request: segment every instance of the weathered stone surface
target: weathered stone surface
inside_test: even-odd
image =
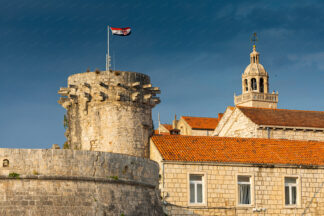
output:
[[[147,159],[120,154],[101,152],[52,149],[46,150],[18,149],[0,149],[0,161],[9,160],[9,166],[0,168],[0,215],[101,215],[163,215],[156,189],[158,185],[158,164]]]
[[[73,149],[111,152],[127,154],[142,157],[149,157],[149,138],[153,131],[151,109],[160,102],[159,98],[155,97],[160,92],[159,88],[152,87],[149,76],[140,73],[121,71],[103,71],[101,72],[91,72],[75,74],[68,78],[68,88],[61,88],[58,93],[63,96],[59,102],[63,107],[67,109],[67,123],[68,127],[66,135],[67,135],[69,147]]]

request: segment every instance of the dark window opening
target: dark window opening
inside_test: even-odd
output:
[[[245,91],[248,91],[248,82],[246,78],[244,82],[245,87]]]
[[[251,84],[252,90],[257,90],[257,86],[256,79],[254,78],[251,79]]]
[[[3,167],[9,167],[9,160],[8,159],[4,159],[3,162]]]
[[[263,93],[264,91],[264,83],[263,78],[260,78],[260,92]]]

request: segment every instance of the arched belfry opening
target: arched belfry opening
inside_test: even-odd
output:
[[[262,78],[260,78],[260,85],[259,83],[260,89],[260,93],[264,93],[264,79]]]
[[[244,81],[244,87],[246,93],[248,90],[248,80],[246,78]]]
[[[252,91],[258,90],[257,89],[257,83],[255,78],[252,78],[251,81],[251,87]]]

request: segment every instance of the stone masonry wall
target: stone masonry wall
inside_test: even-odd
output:
[[[0,162],[3,163],[0,169],[0,215],[79,215],[123,215],[128,216],[139,215],[163,215],[158,196],[157,197],[158,177],[158,164],[147,159],[125,155],[102,152],[86,151],[64,150],[0,149]],[[5,166],[7,161],[9,161],[9,166]]]
[[[84,150],[101,151],[127,154],[142,157],[149,157],[149,138],[153,132],[151,109],[160,102],[159,98],[155,96],[161,92],[158,87],[152,87],[149,76],[140,73],[121,71],[100,71],[75,74],[68,78],[68,87],[59,89],[59,93],[63,96],[59,102],[63,107],[67,109],[67,122],[68,128],[66,134],[70,149]]]
[[[295,129],[289,128],[291,129],[275,128],[271,128],[270,131],[270,138],[275,139],[280,139],[299,140],[307,140],[324,141],[324,132],[322,131],[308,129],[308,130],[299,129]],[[268,138],[268,130],[259,128],[257,131],[257,137],[262,138]]]
[[[184,118],[180,118],[177,123],[176,127],[180,130],[180,134],[183,135],[191,135],[192,130],[188,123],[184,120],[182,119]]]
[[[222,131],[224,126],[226,125],[230,118],[233,112],[233,110],[229,107],[227,107],[226,112],[225,110],[224,114],[218,123],[214,131],[213,136],[218,136],[221,131]]]
[[[205,129],[207,130],[201,130],[193,129],[192,128],[191,133],[190,135],[195,136],[211,136],[213,134],[213,130],[209,130]]]
[[[244,166],[236,165],[231,165],[227,166],[215,163],[192,163],[170,162],[164,162],[164,185],[163,192],[168,194],[165,199],[167,203],[168,215],[211,215],[215,216],[234,215],[270,215],[276,216],[281,215],[290,215],[292,216],[304,214],[310,216],[319,216],[324,215],[324,169],[310,169],[289,167],[275,168],[265,168],[249,165]],[[189,204],[189,174],[202,174],[204,178],[205,204],[193,206]],[[237,175],[248,175],[252,176],[252,205],[244,206],[238,205],[237,179]],[[298,204],[295,206],[287,207],[284,203],[284,178],[289,176],[298,177]],[[261,212],[254,212],[252,208],[257,208]]]
[[[217,131],[219,127],[221,127],[221,130],[219,130],[217,135],[221,137],[239,137],[250,138],[257,137],[257,125],[254,123],[243,114],[239,109],[235,109],[228,118],[223,120],[225,121],[226,120],[226,123],[217,127],[216,129]]]

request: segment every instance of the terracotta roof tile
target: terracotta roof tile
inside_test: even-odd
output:
[[[172,125],[170,124],[160,124],[163,126],[168,130],[169,130],[169,131],[173,129]]]
[[[310,111],[296,110],[278,109],[264,108],[246,107],[242,107],[238,106],[237,108],[239,109],[249,118],[255,123],[259,125],[285,126],[296,127],[305,127],[320,128],[324,128],[324,111]]]
[[[250,138],[209,137],[205,136],[193,136],[171,135],[167,135],[163,136],[154,136],[151,138],[164,159],[166,160],[177,161],[215,162],[228,163],[280,164],[301,165],[324,165],[324,142],[310,141],[297,141],[272,139]]]
[[[214,130],[216,127],[219,121],[219,119],[217,118],[199,117],[182,116],[181,118],[182,118],[189,124],[191,128],[196,129],[207,129]]]

